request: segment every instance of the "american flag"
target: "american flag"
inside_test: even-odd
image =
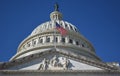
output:
[[[65,29],[56,22],[56,28],[61,34],[62,35],[66,35],[67,34],[67,30]]]

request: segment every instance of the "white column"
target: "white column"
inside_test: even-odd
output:
[[[43,36],[43,43],[46,43],[46,36]]]
[[[61,43],[61,36],[58,36],[58,43]]]

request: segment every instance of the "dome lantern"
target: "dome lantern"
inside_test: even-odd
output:
[[[51,20],[62,20],[62,13],[60,13],[58,7],[59,9],[59,5],[56,3],[54,6],[55,9],[50,15]]]

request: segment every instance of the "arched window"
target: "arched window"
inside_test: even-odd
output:
[[[36,45],[36,40],[33,40],[32,43],[33,46]]]
[[[73,28],[70,24],[70,29],[73,30]]]
[[[74,28],[76,32],[78,31],[76,30],[78,29]]]
[[[27,44],[27,47],[30,47],[31,46],[29,41]]]
[[[55,42],[58,42],[58,37],[56,37]]]
[[[85,47],[84,43],[83,45],[82,43],[82,47]]]
[[[76,41],[76,45],[79,45],[79,43],[80,42]]]
[[[50,42],[50,37],[47,37],[46,40],[46,42]]]
[[[43,40],[40,36],[39,41],[39,43],[43,43]]]
[[[63,38],[62,37],[61,42],[65,43],[65,38]]]
[[[71,43],[72,45],[73,41],[72,39],[71,39],[69,39],[69,43]]]
[[[66,23],[65,24],[65,28],[67,28],[68,27]]]

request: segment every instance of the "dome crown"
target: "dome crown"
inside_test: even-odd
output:
[[[55,22],[56,22],[61,26],[68,31],[70,31],[79,32],[79,31],[75,26],[70,23],[66,21],[63,21],[62,18],[62,13],[58,11],[60,10],[58,9],[59,7],[57,3],[54,5],[54,9],[55,9],[51,14],[50,12],[50,17],[51,21],[48,21],[39,25],[39,26],[35,28],[31,34],[32,35],[34,35],[45,32],[52,29],[56,28],[56,26]]]
[[[55,9],[50,15],[51,20],[62,20],[62,14],[60,13],[58,8],[59,8],[58,4],[56,3],[54,7]]]

